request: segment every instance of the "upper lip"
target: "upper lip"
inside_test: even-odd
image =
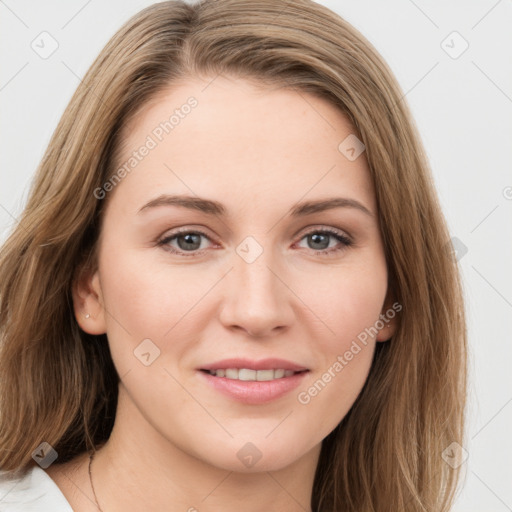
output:
[[[290,361],[277,358],[270,358],[259,360],[254,360],[235,358],[230,359],[226,359],[202,366],[198,369],[205,370],[212,370],[234,368],[242,369],[240,368],[255,370],[278,369],[290,370],[298,372],[304,370],[308,370],[308,368]]]

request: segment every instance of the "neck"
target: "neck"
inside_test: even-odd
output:
[[[242,472],[221,468],[202,459],[200,454],[192,454],[166,439],[145,419],[127,396],[121,383],[119,390],[118,408],[115,424],[110,438],[96,453],[92,467],[92,476],[98,501],[103,512],[151,510],[167,510],[171,512],[201,512],[209,510],[256,512],[263,510],[285,510],[289,512],[310,512],[313,481],[320,451],[319,444],[289,466],[275,470],[253,469]]]

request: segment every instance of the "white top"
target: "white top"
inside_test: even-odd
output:
[[[0,512],[73,512],[73,510],[57,485],[44,469],[37,465],[30,468],[24,477],[14,478],[5,472],[0,471]]]

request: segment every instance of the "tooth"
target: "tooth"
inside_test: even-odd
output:
[[[239,377],[238,375],[239,380],[248,381],[255,381],[256,379],[256,372],[255,370],[247,369],[240,369],[239,372]]]
[[[291,370],[277,369],[256,370],[241,368],[242,369],[232,368],[225,369],[209,370],[209,374],[219,377],[223,377],[234,380],[249,381],[269,381],[285,377],[289,377],[297,373]]]
[[[225,370],[225,377],[229,379],[238,379],[239,375],[239,371],[238,369],[230,368]]]
[[[269,381],[274,379],[274,370],[270,369],[268,370],[258,370],[256,376],[256,380],[259,381]]]

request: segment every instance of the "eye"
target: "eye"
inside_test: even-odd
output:
[[[308,246],[316,252],[324,255],[343,250],[352,245],[352,241],[347,236],[340,232],[330,229],[323,229],[311,231],[303,236],[302,240],[306,239],[309,243]],[[330,245],[330,243],[334,238],[338,243],[338,247]]]
[[[204,249],[201,238],[203,237],[211,241],[211,239],[204,233],[200,231],[186,230],[186,229],[166,236],[158,242],[158,245],[163,247],[173,253],[188,256],[195,256],[202,253]],[[172,244],[172,242],[176,242],[177,246]]]
[[[156,243],[172,253],[188,257],[201,255],[205,249],[202,243],[203,238],[209,241],[213,240],[204,232],[196,230],[185,229],[169,234]],[[301,239],[301,241],[305,239],[309,242],[309,248],[318,254],[325,255],[341,251],[352,245],[352,241],[344,234],[335,230],[329,229],[318,229],[305,234]],[[332,241],[338,241],[338,247],[331,244]]]

